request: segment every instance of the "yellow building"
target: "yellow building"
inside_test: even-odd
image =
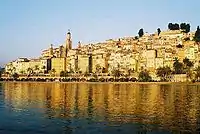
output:
[[[82,73],[89,72],[89,66],[88,68],[89,64],[89,59],[88,55],[84,54],[86,55],[78,55],[78,70],[82,72]]]
[[[156,69],[160,67],[163,67],[164,65],[164,59],[162,58],[156,58],[155,61],[155,67]]]
[[[105,70],[107,65],[105,64],[107,64],[106,59],[106,54],[95,54],[97,55],[93,55],[92,58],[92,70],[93,74],[95,72],[100,72],[98,73],[102,72],[102,69],[105,68]]]
[[[186,56],[185,53],[185,51],[186,50],[182,49],[179,48],[177,52],[177,55],[180,62],[181,60],[181,63]]]
[[[55,73],[56,76],[59,76],[61,71],[66,71],[66,58],[52,58],[51,61],[51,67],[52,69],[50,70],[54,70],[53,73]]]

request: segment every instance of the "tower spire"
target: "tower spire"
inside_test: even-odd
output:
[[[72,42],[70,29],[68,29],[66,40],[66,47],[65,45],[66,53],[66,57],[68,52],[68,51],[72,49]]]
[[[68,33],[66,34],[71,34],[70,31],[70,29],[68,29]]]

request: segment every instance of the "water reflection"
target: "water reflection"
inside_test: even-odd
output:
[[[196,132],[198,128],[200,113],[200,86],[196,85],[155,85],[124,84],[71,84],[49,83],[48,84],[42,83],[3,83],[3,91],[0,89],[0,94],[4,93],[4,99],[3,99],[7,109],[18,111],[30,110],[40,114],[46,119],[55,120],[55,119],[64,121],[59,124],[66,133],[72,133],[86,128],[83,126],[87,123],[87,130],[97,130],[103,132],[113,132],[111,128],[115,128],[116,132],[128,131],[139,132],[143,132],[145,133],[149,131],[158,132]]]

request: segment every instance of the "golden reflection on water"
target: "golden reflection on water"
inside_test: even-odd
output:
[[[198,122],[200,115],[200,86],[196,85],[151,85],[143,84],[145,85],[135,84],[88,84],[78,83],[71,84],[49,83],[4,83],[3,86],[5,97],[5,101],[8,106],[12,106],[15,110],[32,109],[44,112],[47,117],[62,118],[88,118],[110,122],[133,123],[156,124],[158,128],[177,130],[187,130],[196,131],[198,127]]]

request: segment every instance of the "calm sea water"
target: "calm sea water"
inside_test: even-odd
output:
[[[38,84],[34,83],[0,83],[0,133],[6,134],[25,133],[36,133],[81,134],[116,134],[120,133],[125,134],[134,133],[138,134],[177,133],[197,133],[200,129],[200,85],[158,85],[154,84],[150,85],[146,84],[143,85],[139,84],[71,84],[49,83],[42,83]]]

